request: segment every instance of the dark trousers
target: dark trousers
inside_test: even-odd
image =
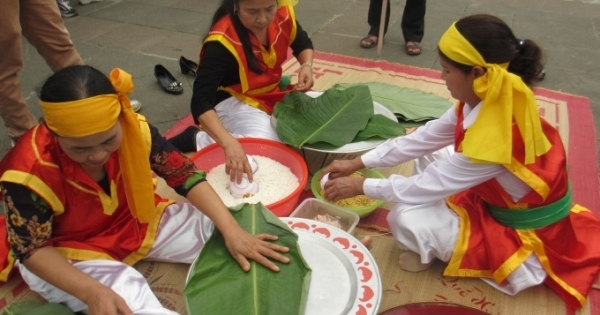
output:
[[[406,5],[402,17],[401,28],[405,42],[412,41],[421,42],[424,34],[424,20],[426,9],[426,0],[406,0]],[[368,15],[368,23],[370,27],[369,35],[373,35],[378,36],[379,32],[382,6],[384,0],[370,0],[370,3]],[[387,32],[390,15],[390,0],[386,0],[388,1],[385,24],[384,34]]]

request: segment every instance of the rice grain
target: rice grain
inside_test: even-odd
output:
[[[207,181],[221,198],[227,207],[231,207],[243,203],[255,203],[262,202],[265,206],[280,200],[289,195],[299,186],[299,180],[291,171],[288,167],[272,159],[265,157],[256,155],[252,155],[258,165],[258,169],[253,176],[254,181],[258,183],[259,188],[258,193],[250,197],[246,198],[237,199],[233,197],[227,187],[230,180],[229,175],[225,173],[225,163],[219,165],[213,168],[207,175]]]

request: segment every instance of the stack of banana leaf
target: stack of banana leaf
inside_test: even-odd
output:
[[[283,142],[300,149],[303,145],[321,142],[325,142],[335,146],[342,146],[349,143],[362,141],[373,137],[385,139],[406,135],[406,128],[420,126],[432,119],[438,118],[451,107],[451,103],[446,99],[416,89],[404,88],[381,83],[372,82],[361,84],[338,84],[327,90],[321,96],[314,98],[299,92],[291,92],[276,106],[273,114],[277,122],[275,130]],[[386,107],[396,115],[398,121],[393,121],[385,116],[374,113],[373,101],[377,102]]]

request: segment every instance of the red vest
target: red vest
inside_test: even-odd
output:
[[[548,275],[544,282],[559,294],[571,307],[580,308],[584,305],[586,297],[600,270],[600,242],[597,238],[600,234],[600,223],[590,211],[578,205],[574,205],[566,218],[542,228],[527,230],[519,230],[501,225],[490,215],[487,204],[515,210],[531,208],[550,204],[563,197],[567,191],[568,181],[565,152],[557,130],[542,119],[542,128],[552,146],[549,152],[537,158],[533,164],[524,165],[523,141],[515,124],[513,131],[513,164],[504,166],[533,189],[514,204],[510,196],[494,178],[449,198],[446,203],[461,218],[460,229],[453,255],[444,274],[450,276],[483,277],[492,278],[500,283],[532,254],[537,256]],[[457,111],[458,119],[455,135],[455,150],[461,153],[464,134],[462,123],[464,118],[462,112],[464,104],[459,104]]]
[[[204,42],[218,41],[230,51],[238,62],[240,83],[226,87],[222,86],[218,89],[226,91],[239,100],[249,105],[260,109],[271,115],[275,104],[282,99],[288,91],[280,91],[278,85],[282,76],[282,65],[287,58],[288,49],[296,37],[297,29],[295,15],[292,7],[282,6],[277,11],[273,21],[268,27],[269,49],[265,49],[255,36],[249,32],[252,48],[262,70],[262,74],[253,73],[249,68],[242,44],[228,14],[220,19],[211,29]],[[204,46],[199,54],[202,61]]]
[[[160,214],[149,224],[142,224],[133,217],[128,206],[119,165],[117,151],[111,155],[105,166],[111,190],[110,196],[75,162],[67,156],[44,124],[40,124],[32,129],[22,137],[14,148],[10,150],[0,163],[0,182],[10,182],[24,185],[33,191],[47,203],[55,214],[52,220],[52,234],[45,246],[53,246],[68,259],[77,260],[105,259],[123,261],[131,266],[147,255],[154,242],[158,225],[165,207],[172,202],[155,195],[155,204]],[[8,255],[10,250],[6,237],[0,244],[0,280],[7,281],[14,259]],[[145,119],[140,122],[149,154],[151,140],[149,127]],[[6,234],[4,224],[0,234]]]

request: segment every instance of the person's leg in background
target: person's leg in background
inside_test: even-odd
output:
[[[7,135],[14,141],[37,123],[37,119],[29,112],[23,95],[21,89],[18,73],[23,66],[20,19],[20,4],[25,1],[13,0],[5,0],[0,11],[0,47],[2,47],[3,55],[0,59],[0,116],[4,122],[7,130]],[[54,1],[51,1],[52,5],[58,10]]]
[[[380,28],[381,12],[382,10],[383,0],[370,0],[368,15],[368,22],[370,29],[366,37],[361,40],[360,46],[365,48],[369,48],[377,46],[379,30]],[[390,1],[388,0],[388,3],[384,28],[384,34],[386,33],[388,28],[390,16]]]
[[[59,9],[60,13],[62,17],[73,17],[78,15],[78,12],[73,8],[68,0],[56,0],[57,5]]]
[[[51,0],[38,1],[22,0],[20,13],[22,32],[26,39],[35,47],[39,54],[43,57],[50,68],[55,72],[71,65],[83,65],[84,63],[73,44],[56,5],[55,1]]]
[[[425,18],[426,8],[426,0],[406,0],[406,3],[402,17],[401,27],[406,46],[406,50],[409,55],[417,55],[421,53],[421,42],[424,35]]]

